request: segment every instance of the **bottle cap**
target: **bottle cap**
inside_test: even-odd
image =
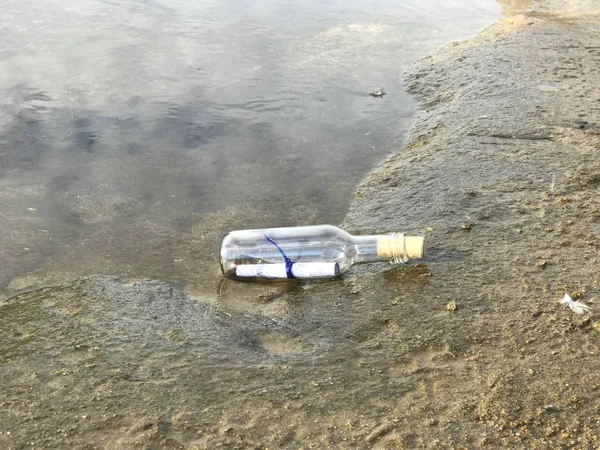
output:
[[[420,236],[405,236],[401,233],[397,234],[392,234],[377,240],[377,256],[384,258],[389,258],[395,261],[401,262],[405,262],[409,259],[422,258],[424,253],[424,237]]]

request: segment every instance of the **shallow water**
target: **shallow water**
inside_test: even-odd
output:
[[[220,239],[229,229],[317,223],[340,223],[359,179],[387,155],[400,150],[416,106],[402,88],[402,73],[414,60],[441,45],[473,34],[497,18],[501,8],[493,1],[368,1],[225,1],[188,2],[175,0],[129,2],[34,0],[27,2],[7,1],[0,13],[0,54],[2,58],[0,127],[0,296],[97,273],[129,277],[150,277],[182,283],[189,291],[215,295],[220,277],[216,260]],[[366,95],[383,85],[388,93],[382,100]]]

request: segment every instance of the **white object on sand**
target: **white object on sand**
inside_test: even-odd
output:
[[[571,310],[577,314],[583,314],[591,312],[591,308],[588,306],[578,301],[573,300],[573,299],[570,295],[566,293],[562,300],[559,302],[568,306]]]

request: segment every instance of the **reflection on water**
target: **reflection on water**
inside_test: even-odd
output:
[[[0,13],[0,53],[2,61],[0,124],[0,295],[96,273],[137,277],[154,277],[178,282],[195,291],[215,293],[220,278],[216,256],[220,239],[229,229],[331,222],[340,222],[358,180],[384,156],[399,151],[416,106],[402,90],[402,72],[418,57],[442,44],[476,32],[500,14],[492,0],[443,2],[429,1],[394,2],[383,0],[365,2],[269,1],[188,2],[177,0],[118,2],[83,0],[30,0],[25,9],[20,1],[8,0]],[[383,99],[370,98],[367,93],[383,85],[389,94]]]

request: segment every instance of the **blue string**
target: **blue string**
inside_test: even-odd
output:
[[[295,278],[295,277],[292,272],[292,267],[294,263],[294,262],[286,256],[284,252],[275,241],[268,237],[266,233],[264,235],[267,240],[274,245],[283,257],[285,262],[287,279],[288,278]]]

